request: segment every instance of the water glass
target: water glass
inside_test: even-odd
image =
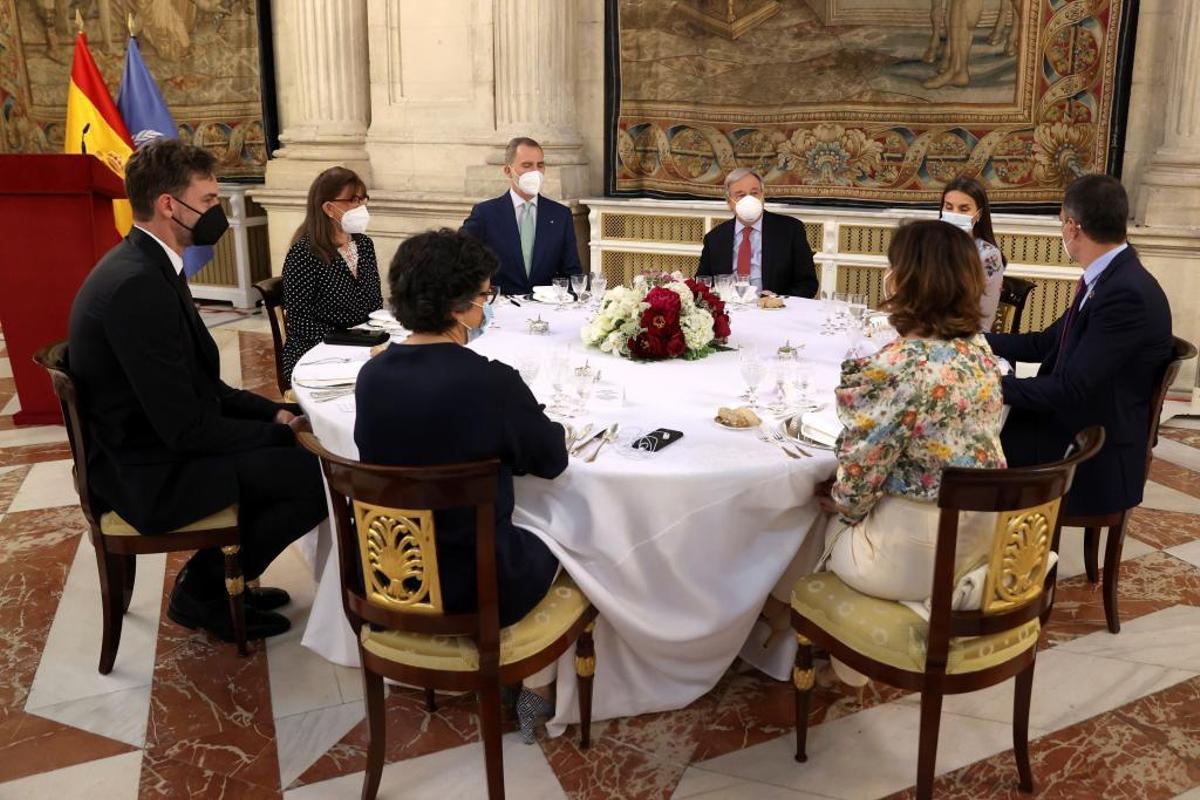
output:
[[[713,275],[700,275],[696,277],[698,281],[711,290],[715,287],[715,279]]]
[[[759,289],[747,281],[736,284],[742,304],[746,305],[751,304],[755,299]]]
[[[543,358],[543,354],[537,348],[528,348],[522,350],[518,356],[517,369],[522,379],[526,385],[532,387],[541,369]]]
[[[591,293],[594,304],[598,309],[603,302],[603,298],[607,288],[607,279],[602,273],[593,273],[591,280]]]
[[[715,283],[716,291],[721,299],[728,302],[733,299],[733,292],[734,276],[731,274],[721,274],[715,276]]]
[[[741,375],[747,386],[747,393],[749,404],[751,408],[757,407],[757,398],[756,391],[758,386],[766,376],[766,366],[758,350],[751,346],[743,346],[739,351],[739,363]]]

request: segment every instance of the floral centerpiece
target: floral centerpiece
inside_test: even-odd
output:
[[[632,288],[621,286],[608,290],[602,298],[599,312],[581,329],[581,338],[587,344],[617,355],[637,360],[658,360],[674,358],[699,359],[723,348],[730,334],[729,317],[723,301],[704,284],[675,273],[651,281],[637,280]]]

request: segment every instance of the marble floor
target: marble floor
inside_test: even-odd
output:
[[[62,427],[18,428],[11,367],[0,339],[0,798],[352,798],[360,793],[366,739],[358,671],[331,665],[300,647],[299,637],[312,597],[312,580],[300,555],[289,551],[274,564],[263,581],[291,591],[293,630],[239,659],[233,648],[174,625],[165,617],[165,595],[184,556],[143,556],[114,671],[106,677],[96,673],[100,620],[95,560],[71,483],[69,450]],[[1040,798],[1200,799],[1200,423],[1178,418],[1163,432],[1144,505],[1133,516],[1121,573],[1122,633],[1115,637],[1105,631],[1100,593],[1084,579],[1078,534],[1065,534],[1060,596],[1038,660],[1031,725],[1033,767]],[[918,698],[874,684],[863,693],[819,689],[813,706],[808,764],[791,760],[791,687],[734,665],[708,694],[686,709],[594,724],[591,750],[579,751],[573,732],[526,748],[511,733],[504,742],[508,796],[520,798],[682,798],[771,800],[901,798],[911,796],[918,727]],[[388,752],[380,798],[477,798],[485,795],[475,705],[467,696],[445,697],[436,713],[427,713],[417,692],[396,689],[388,698]],[[947,700],[938,758],[938,798],[1018,798],[1011,748],[1011,683]],[[227,382],[274,395],[270,337],[261,318],[216,313],[211,316]]]

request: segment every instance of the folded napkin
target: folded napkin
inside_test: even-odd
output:
[[[807,412],[801,417],[801,433],[805,436],[820,444],[831,447],[835,445],[843,426],[837,417],[836,408],[828,407],[820,410]]]
[[[961,576],[952,594],[951,609],[956,611],[979,610],[982,605],[984,588],[988,572],[988,565],[985,564]],[[907,607],[928,623],[931,615],[931,600],[927,599],[921,602],[901,601],[901,604]],[[1047,571],[1053,568],[1058,560],[1057,553],[1052,552],[1048,558]]]
[[[361,368],[366,361],[366,357],[345,362],[328,362],[322,363],[317,359],[318,363],[308,364],[301,363],[293,370],[293,383],[303,386],[310,387],[336,385],[348,385],[354,383]],[[363,347],[364,357],[368,354]]]
[[[535,286],[533,290],[533,296],[535,300],[546,302],[552,302],[557,301],[558,295],[555,287],[551,286]]]

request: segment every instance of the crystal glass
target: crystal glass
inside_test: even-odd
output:
[[[857,326],[861,327],[868,309],[867,303],[868,299],[867,294],[855,293],[848,294],[848,307],[850,316],[854,321]]]
[[[740,299],[743,305],[749,305],[755,300],[758,290],[752,283],[747,281],[736,284]]]
[[[722,300],[729,301],[733,299],[733,292],[734,276],[731,274],[721,274],[715,276],[715,286],[718,294]]]
[[[757,408],[757,388],[766,376],[767,369],[763,359],[757,349],[752,346],[743,346],[739,351],[739,363],[741,375],[747,386],[747,392],[750,408]]]
[[[787,381],[783,385],[785,400],[790,409],[800,410],[813,407],[809,396],[810,384],[809,374],[810,366],[802,360],[798,359],[789,372]]]
[[[711,290],[715,285],[715,279],[713,275],[701,275],[697,276],[697,280]]]
[[[570,347],[562,347],[551,352],[548,365],[550,381],[554,391],[547,412],[557,415],[571,417],[570,410],[567,404],[569,400],[568,392],[572,384],[573,374]]]
[[[570,287],[577,301],[582,301],[587,285],[587,275],[582,273],[570,276]]]
[[[568,278],[554,278],[551,283],[554,288],[557,303],[556,310],[562,311],[565,303],[569,300],[570,296],[569,289],[570,286]]]
[[[594,273],[591,278],[591,294],[594,305],[599,308],[603,301],[604,295],[607,289],[607,279],[602,273]]]
[[[532,387],[540,372],[544,355],[538,348],[526,348],[521,351],[518,357],[517,369],[522,379],[528,386]]]
[[[581,414],[585,412],[595,384],[595,373],[584,365],[573,369],[571,379],[571,400],[575,413]]]

